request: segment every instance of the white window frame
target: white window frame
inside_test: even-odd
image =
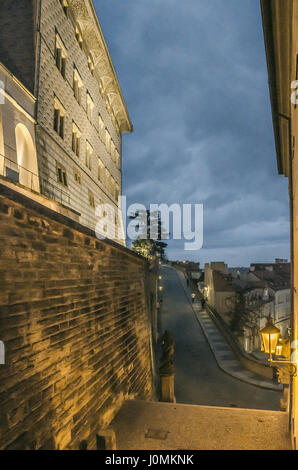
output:
[[[82,135],[79,129],[75,123],[73,121],[72,123],[72,150],[76,155],[79,159],[80,157],[81,138]]]
[[[76,25],[75,32],[75,36],[80,48],[82,49],[83,47],[83,39],[82,34],[78,25]]]
[[[54,129],[61,138],[64,139],[65,129],[65,121],[66,111],[65,109],[59,100],[55,95],[54,97]],[[57,126],[56,123],[56,111],[58,112],[57,119]]]
[[[65,167],[57,161],[56,162],[57,181],[57,182],[65,187],[69,187],[68,186],[67,172]],[[60,169],[60,173],[59,171]]]
[[[69,9],[69,4],[68,0],[59,0],[65,14],[66,15],[67,15],[68,7]]]
[[[95,68],[94,62],[90,54],[88,56],[88,67],[93,77],[94,74]]]
[[[89,203],[90,207],[95,208],[95,197],[93,192],[89,189],[88,190],[88,195]]]
[[[94,103],[92,98],[89,92],[87,90],[86,97],[86,110],[87,116],[90,121],[92,121],[92,117],[93,113]]]
[[[77,67],[74,67],[73,72],[73,87],[74,95],[78,103],[81,105],[82,96],[83,82],[76,68]]]
[[[93,148],[89,142],[87,140],[86,143],[86,147],[85,164],[86,166],[91,172],[92,168],[92,162],[93,152]]]
[[[105,168],[103,163],[99,157],[98,160],[98,172],[97,177],[98,175],[98,180],[102,183],[104,183],[104,170]]]
[[[107,128],[105,130],[105,141],[106,149],[109,154],[111,154],[111,143],[112,141],[111,136]]]
[[[66,76],[66,67],[67,51],[64,45],[62,40],[59,35],[57,31],[56,33],[55,40],[55,58],[56,66],[60,72],[64,79]]]

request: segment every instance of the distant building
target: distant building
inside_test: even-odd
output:
[[[259,331],[265,324],[269,315],[280,329],[283,337],[287,337],[290,324],[290,263],[281,263],[251,264],[249,272],[241,272],[237,269],[229,269],[224,262],[213,262],[205,265],[204,294],[209,305],[224,319],[227,324],[231,325],[235,309],[241,298],[243,303],[243,314],[248,320],[242,331],[237,331],[237,336],[245,351],[250,352],[260,349],[261,344]]]
[[[18,0],[17,5],[9,0],[3,0],[1,4],[0,29],[0,79],[3,84],[5,103],[0,116],[0,175],[48,198],[69,209],[69,215],[93,230],[101,217],[103,221],[99,231],[105,237],[119,239],[124,243],[123,229],[118,203],[122,188],[121,165],[122,132],[132,132],[132,127],[111,59],[91,0]],[[112,209],[108,215],[104,210],[104,204],[109,204]]]
[[[233,310],[235,301],[236,291],[233,285],[233,277],[228,272],[228,266],[223,262],[213,262],[205,264],[204,272],[204,295],[209,305],[213,308],[229,323],[229,318],[226,314]]]
[[[289,331],[290,325],[291,295],[291,288],[290,284],[291,272],[291,267],[290,263],[280,262],[280,260],[276,260],[276,262],[271,264],[252,264],[249,276],[251,280],[259,280],[264,281],[268,291],[268,295],[274,299],[274,310],[272,313],[272,317],[276,326],[280,329],[283,337],[287,336]]]

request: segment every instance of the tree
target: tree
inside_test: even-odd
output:
[[[241,292],[234,295],[226,299],[227,305],[231,306],[231,310],[229,314],[231,318],[230,325],[231,330],[235,333],[241,336],[243,335],[245,330],[248,329],[251,331],[252,336],[256,336],[259,330],[259,324],[261,311],[260,310],[261,306],[264,305],[265,301],[252,305],[248,305],[245,298],[244,294]]]
[[[159,212],[151,212],[148,210],[143,211],[137,211],[133,214],[129,215],[130,220],[137,220],[138,235],[138,239],[132,243],[132,249],[148,259],[152,259],[152,257],[157,256],[165,260],[165,252],[167,244],[160,240],[167,239],[169,234],[164,229]]]
[[[153,255],[154,257],[156,252],[155,248],[154,241],[149,239],[137,239],[139,240],[135,240],[132,244],[132,249],[138,253],[148,259],[152,259]]]

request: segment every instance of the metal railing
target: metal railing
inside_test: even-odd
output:
[[[60,203],[63,205],[70,207],[70,194],[66,192],[58,185],[54,179],[48,176],[49,177],[41,177],[40,180],[40,192],[47,197]]]
[[[13,182],[18,183],[36,192],[40,192],[39,176],[26,168],[20,165],[16,162],[12,160],[1,154],[0,155],[0,174]]]

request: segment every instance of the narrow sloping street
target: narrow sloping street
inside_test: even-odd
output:
[[[177,273],[173,268],[163,267],[162,272],[164,288],[160,322],[161,331],[169,330],[175,341],[175,365],[176,369],[175,386],[175,394],[177,403],[230,407],[271,410],[279,410],[279,401],[281,397],[281,393],[277,391],[266,390],[256,386],[245,383],[228,375],[220,369],[197,319]]]

